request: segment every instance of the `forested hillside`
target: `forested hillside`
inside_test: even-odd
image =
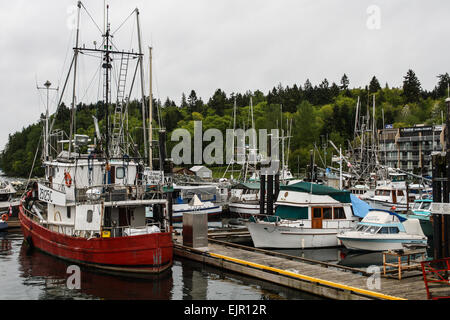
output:
[[[308,80],[304,83],[285,86],[279,84],[266,94],[260,91],[240,93],[226,93],[218,88],[209,100],[202,100],[194,90],[183,96],[179,106],[169,97],[163,102],[154,100],[154,104],[160,108],[154,108],[154,120],[160,112],[162,124],[170,134],[175,128],[184,128],[193,133],[193,120],[203,120],[203,131],[215,127],[223,132],[233,127],[233,106],[235,100],[237,107],[237,128],[250,127],[250,96],[253,100],[255,129],[271,129],[280,127],[281,112],[283,112],[283,127],[286,127],[286,119],[292,119],[293,126],[289,157],[289,164],[295,173],[297,167],[304,168],[309,160],[309,154],[315,143],[322,148],[321,141],[326,137],[345,149],[352,139],[357,101],[359,96],[363,115],[372,104],[372,94],[376,96],[376,119],[378,128],[382,128],[384,115],[384,124],[392,124],[396,127],[408,126],[421,123],[428,124],[441,124],[446,115],[445,101],[450,80],[448,73],[437,75],[435,88],[430,91],[424,90],[414,72],[410,69],[403,78],[403,85],[398,88],[391,88],[387,83],[382,85],[375,76],[365,88],[350,88],[351,80],[344,74],[339,81],[330,83],[326,78],[319,84],[313,84]],[[8,143],[0,155],[0,168],[9,176],[28,177],[37,150],[39,152],[33,174],[39,176],[43,174],[40,161],[41,148],[37,148],[39,142],[42,143],[43,114],[41,119],[21,131],[9,135]],[[105,111],[101,102],[89,105],[81,104],[76,107],[76,132],[94,137],[94,125],[92,114],[100,120],[100,128],[104,128],[105,120]],[[133,101],[129,107],[129,127],[134,141],[143,151],[142,117],[141,108],[139,101]],[[70,110],[63,104],[57,115],[54,128],[69,132]],[[168,155],[175,143],[168,142]],[[328,164],[333,150],[328,151]]]

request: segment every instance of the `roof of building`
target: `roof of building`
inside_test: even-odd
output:
[[[195,172],[199,171],[203,169],[208,169],[206,170],[211,171],[210,169],[205,166],[194,166],[189,169],[194,172]]]

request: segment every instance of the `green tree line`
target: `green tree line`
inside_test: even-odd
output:
[[[376,100],[376,122],[379,129],[385,124],[391,124],[395,127],[410,126],[421,123],[428,125],[441,124],[446,115],[445,99],[448,95],[450,77],[448,73],[438,75],[435,87],[429,91],[423,89],[419,80],[413,70],[408,70],[403,79],[402,87],[391,87],[386,83],[383,87],[374,75],[366,87],[350,88],[351,80],[345,73],[337,83],[325,79],[315,86],[308,79],[303,85],[297,84],[286,86],[279,84],[265,94],[259,90],[227,94],[218,88],[211,97],[205,101],[192,89],[188,95],[183,93],[179,105],[168,97],[164,102],[153,99],[154,109],[153,119],[155,127],[159,126],[159,121],[168,133],[167,153],[171,155],[171,149],[177,142],[170,142],[171,133],[178,128],[187,129],[193,137],[194,121],[199,120],[203,121],[203,132],[213,127],[225,133],[226,129],[232,129],[234,121],[234,104],[236,104],[236,127],[247,129],[251,126],[250,99],[252,99],[255,129],[274,129],[282,127],[286,130],[286,120],[292,121],[292,137],[290,141],[289,164],[291,168],[304,168],[309,161],[310,153],[316,143],[320,148],[322,140],[326,137],[345,150],[350,140],[352,142],[357,100],[360,99],[361,114],[365,115],[369,108],[371,115],[373,94]],[[7,144],[0,155],[0,167],[7,176],[28,177],[37,151],[36,161],[32,176],[43,176],[40,153],[42,148],[37,148],[39,142],[42,143],[43,114],[41,120],[19,131],[9,135]],[[75,133],[88,135],[92,138],[96,135],[92,115],[99,120],[100,128],[105,128],[105,108],[102,102],[91,104],[77,104]],[[130,136],[143,155],[142,109],[140,101],[133,101],[129,104],[128,111]],[[56,116],[54,128],[69,133],[70,109],[62,104],[56,115],[51,115],[51,122]],[[329,148],[327,155],[328,164],[334,150]],[[114,106],[110,106],[110,115],[112,118]],[[149,114],[143,114],[147,119]]]

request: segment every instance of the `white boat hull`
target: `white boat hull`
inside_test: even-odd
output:
[[[337,238],[337,233],[343,230],[334,228],[326,229],[318,229],[282,226],[275,226],[274,224],[266,223],[258,223],[248,222],[247,226],[252,238],[254,246],[257,248],[269,248],[292,249],[318,248],[327,247],[336,247],[341,245],[340,241]]]
[[[210,206],[200,207],[196,208],[192,206],[187,206],[183,205],[181,206],[177,205],[173,205],[173,213],[172,215],[173,219],[182,219],[184,213],[206,213],[207,215],[211,215],[220,214],[222,211],[222,206]]]
[[[407,209],[407,205],[403,203],[394,203],[387,201],[378,200],[369,198],[370,199],[362,199],[366,202],[374,209],[388,210],[390,211],[399,212],[406,211]],[[391,209],[395,206],[395,210]]]
[[[372,251],[376,251],[399,250],[404,249],[410,246],[425,247],[427,243],[427,240],[420,237],[404,238],[406,237],[390,238],[360,238],[345,236],[338,235],[338,238],[346,248],[351,250]]]

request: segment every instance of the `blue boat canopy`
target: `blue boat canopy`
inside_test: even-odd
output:
[[[351,201],[354,215],[361,218],[364,218],[371,209],[373,209],[370,205],[360,199],[356,196],[352,194],[350,194]]]
[[[368,211],[379,211],[386,212],[392,215],[397,217],[401,223],[402,222],[403,222],[407,220],[408,219],[401,216],[394,212],[388,210],[378,209],[371,209]]]

